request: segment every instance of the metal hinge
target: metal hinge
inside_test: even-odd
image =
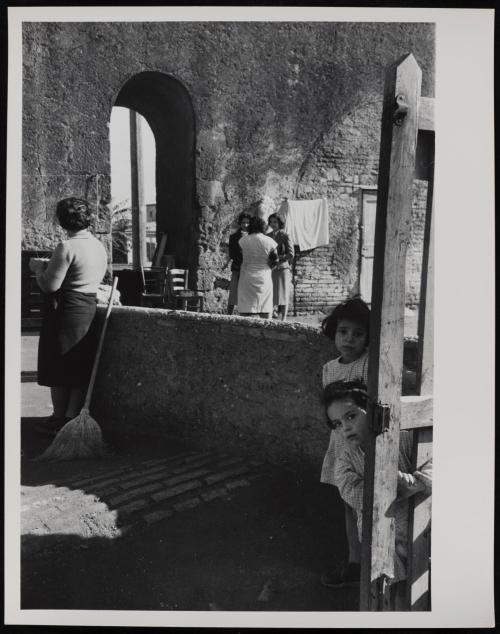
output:
[[[399,93],[396,97],[396,106],[395,110],[393,114],[393,121],[395,125],[401,126],[405,117],[406,117],[408,110],[408,104],[404,95]]]
[[[373,419],[372,428],[374,433],[379,434],[384,432],[388,430],[390,425],[390,407],[387,405],[378,403],[374,405],[373,412]]]

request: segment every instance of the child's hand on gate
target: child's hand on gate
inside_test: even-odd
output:
[[[397,492],[399,498],[403,498],[408,497],[417,493],[421,491],[425,490],[425,485],[422,483],[411,474],[398,471],[398,481]]]

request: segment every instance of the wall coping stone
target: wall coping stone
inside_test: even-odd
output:
[[[156,318],[159,325],[166,326],[175,326],[176,321],[189,321],[194,324],[213,325],[230,328],[231,332],[248,335],[253,330],[250,336],[261,336],[267,339],[277,339],[291,341],[304,341],[310,338],[324,338],[318,328],[304,324],[293,322],[285,322],[234,315],[227,315],[216,313],[201,313],[190,311],[181,311],[168,309],[124,306],[113,307],[112,313],[135,314],[147,315],[151,318]],[[98,311],[103,312],[107,309],[103,306],[99,306]]]

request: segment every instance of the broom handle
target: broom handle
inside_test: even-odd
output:
[[[92,372],[83,408],[88,410],[89,408],[98,368],[106,330],[109,316],[111,312],[114,293],[116,289],[118,281],[118,277],[116,275],[113,279],[113,284],[104,321],[101,332],[98,346],[92,370]]]

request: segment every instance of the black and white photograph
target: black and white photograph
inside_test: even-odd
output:
[[[494,321],[493,231],[493,10],[234,7],[11,7],[8,11],[9,54],[6,291],[6,395],[7,561],[13,583],[6,588],[7,624],[344,627],[493,625]]]

